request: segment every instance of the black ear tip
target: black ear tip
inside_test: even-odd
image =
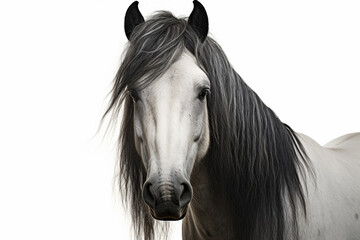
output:
[[[195,0],[193,1],[194,7],[198,7],[204,10],[205,12],[205,8],[204,7],[199,1]]]
[[[136,12],[139,11],[138,8],[139,3],[138,1],[134,1],[128,8],[126,12],[126,16],[127,15],[134,11]]]
[[[138,1],[134,1],[128,8],[126,12],[126,14],[128,14],[132,12],[133,11],[137,11],[138,9],[139,2]]]
[[[129,7],[128,9],[132,8],[133,7],[137,7],[139,3],[138,1],[134,1]]]

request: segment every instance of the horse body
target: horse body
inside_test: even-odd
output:
[[[302,143],[312,163],[313,169],[313,174],[308,173],[308,176],[303,184],[307,187],[306,195],[307,215],[299,217],[299,239],[306,240],[317,240],[321,239],[332,240],[345,239],[343,240],[359,239],[360,229],[360,221],[359,217],[360,207],[360,133],[356,133],[340,137],[323,146],[321,146],[311,138],[303,134],[299,134]],[[211,180],[205,167],[198,169],[194,169],[194,176],[191,182],[194,190],[194,196],[187,215],[183,221],[183,239],[215,240],[228,239],[237,239],[236,236],[232,236],[227,227],[231,224],[231,219],[224,216],[222,206],[219,202],[219,197],[211,193],[214,193],[207,183]],[[292,239],[292,232],[288,232],[285,239]],[[291,230],[291,225],[287,227]]]
[[[130,202],[133,222],[137,239],[143,235],[146,240],[155,239],[155,220],[167,221],[183,219],[183,239],[188,240],[231,240],[235,239],[258,240],[271,240],[360,239],[360,134],[347,135],[334,140],[323,147],[305,135],[296,133],[276,116],[246,84],[231,66],[221,48],[214,40],[207,36],[208,20],[204,7],[195,0],[194,9],[188,20],[175,18],[169,12],[161,12],[145,21],[137,7],[137,1],[130,6],[125,17],[125,31],[129,41],[129,47],[115,80],[111,102],[106,114],[112,109],[115,118],[124,104],[124,115],[119,139],[121,188]]]
[[[360,235],[360,222],[359,218],[360,204],[360,133],[356,133],[343,136],[336,139],[322,147],[313,140],[301,133],[300,138],[312,164],[315,175],[313,179],[309,178],[306,182],[307,190],[307,216],[300,221],[299,225],[301,239],[359,239]]]

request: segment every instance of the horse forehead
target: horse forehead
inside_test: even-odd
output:
[[[192,54],[187,51],[185,51],[180,57],[178,61],[177,61],[171,66],[167,72],[175,79],[178,77],[182,77],[188,79],[198,80],[202,78],[206,78],[205,74],[199,66],[195,58]]]
[[[171,93],[172,97],[175,97],[177,91],[178,92],[193,93],[189,90],[193,90],[194,86],[202,82],[207,80],[207,76],[198,65],[195,58],[192,54],[185,51],[180,57],[178,61],[177,61],[172,65],[170,67],[158,80],[154,82],[153,90],[156,92],[162,91],[166,91]]]

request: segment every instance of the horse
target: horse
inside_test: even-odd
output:
[[[157,223],[182,220],[182,238],[189,240],[229,239],[271,240],[360,239],[360,133],[349,134],[338,138],[322,147],[309,137],[297,132],[281,121],[276,115],[243,80],[232,67],[223,51],[216,41],[208,35],[209,26],[207,13],[203,5],[196,0],[189,18],[178,18],[166,11],[157,12],[145,21],[138,7],[138,1],[131,4],[125,13],[125,33],[129,41],[123,60],[114,80],[109,104],[104,117],[111,113],[111,119],[116,120],[123,110],[121,127],[118,140],[119,156],[119,186],[124,195],[124,201],[129,204],[136,239],[152,240],[165,236],[169,228],[165,226],[159,234],[156,229]]]

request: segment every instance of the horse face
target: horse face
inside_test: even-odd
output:
[[[209,136],[208,117],[206,99],[210,89],[210,83],[206,75],[197,64],[194,57],[189,52],[184,52],[180,59],[171,66],[166,72],[144,89],[137,93],[132,92],[132,96],[135,103],[134,115],[135,137],[136,148],[142,159],[147,172],[147,179],[143,187],[143,198],[150,208],[153,217],[160,220],[178,220],[185,217],[187,206],[192,197],[192,189],[189,179],[194,165],[206,154],[209,144]]]

